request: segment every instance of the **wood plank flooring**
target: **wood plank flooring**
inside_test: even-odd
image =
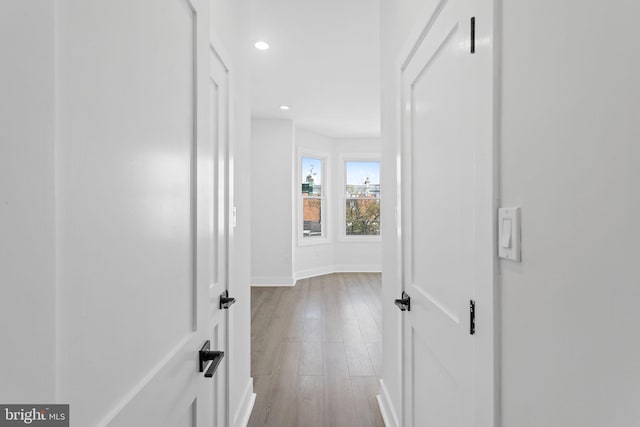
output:
[[[341,273],[300,280],[295,287],[252,287],[252,347],[251,362],[254,387],[257,397],[248,427],[266,426],[281,427],[354,427],[384,426],[376,400],[382,355],[382,330],[381,279],[378,273]]]

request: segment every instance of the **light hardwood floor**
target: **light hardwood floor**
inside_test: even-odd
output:
[[[381,329],[382,325],[381,288],[380,273],[341,273],[300,280],[295,287],[276,287],[252,288],[252,374],[257,398],[248,427],[264,426],[283,427],[384,426],[376,400],[382,357]]]

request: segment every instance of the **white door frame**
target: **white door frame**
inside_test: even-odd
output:
[[[476,401],[476,427],[500,427],[500,406],[499,377],[500,373],[499,322],[499,305],[497,279],[497,209],[499,205],[499,131],[500,104],[499,75],[500,46],[497,42],[500,33],[499,22],[496,16],[500,12],[499,3],[494,0],[478,0],[473,6],[476,19],[476,58],[482,71],[477,77],[478,94],[485,104],[491,106],[478,117],[477,126],[481,133],[478,137],[491,143],[482,145],[477,156],[483,160],[478,163],[476,186],[477,194],[484,195],[477,203],[484,227],[477,230],[474,238],[477,254],[476,274],[483,278],[482,283],[476,290]],[[396,163],[397,249],[397,281],[400,285],[400,293],[404,288],[404,267],[402,209],[403,185],[402,181],[403,147],[403,105],[402,73],[431,27],[433,11],[443,7],[447,0],[440,0],[435,8],[430,4],[423,8],[417,19],[417,25],[413,28],[401,50],[394,68],[394,83],[396,90]],[[400,361],[404,360],[405,352],[404,329],[406,319],[402,316],[400,334]],[[404,381],[405,369],[404,364],[401,368],[401,402],[405,401]],[[400,425],[405,425],[404,403],[400,409]]]
[[[216,203],[217,214],[224,213],[224,253],[225,266],[217,266],[225,269],[225,288],[231,295],[231,268],[232,262],[231,257],[233,250],[233,208],[234,204],[233,191],[233,118],[233,82],[232,63],[219,37],[216,36],[214,29],[210,27],[209,54],[215,56],[225,70],[227,82],[227,90],[225,103],[227,108],[224,139],[219,141],[220,146],[214,147],[217,151],[215,158],[218,162],[215,167],[216,173],[214,185],[217,189],[215,194],[218,199]],[[229,311],[225,310],[226,323],[225,340],[226,358],[224,367],[225,379],[225,389],[226,397],[225,401],[226,425],[235,425],[237,416],[233,416],[234,424],[229,424],[232,417],[231,410],[230,391],[231,387],[230,368],[231,360],[230,356],[232,327]],[[211,282],[209,296],[211,307],[210,327],[214,326],[215,322],[214,316],[219,297]],[[222,175],[224,186],[218,184]],[[208,77],[213,80],[212,69]],[[216,240],[215,244],[217,249],[221,249]],[[223,206],[218,205],[222,200]],[[211,59],[207,56],[207,62]],[[219,226],[214,224],[214,228]],[[224,212],[220,209],[226,209]]]

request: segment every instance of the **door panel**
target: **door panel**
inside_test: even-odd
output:
[[[414,374],[411,380],[413,405],[415,412],[412,425],[421,425],[420,420],[429,420],[429,425],[440,426],[460,425],[460,419],[461,409],[459,405],[461,401],[459,394],[459,387],[454,376],[449,371],[444,361],[438,359],[431,351],[430,346],[425,339],[425,334],[417,333],[413,327],[410,333],[410,349],[413,359],[418,362],[414,364]],[[421,396],[433,396],[437,394],[440,398],[436,400],[422,399]]]
[[[206,148],[207,135],[208,101],[196,95],[207,88],[208,54],[208,2],[199,0],[160,0],[86,2],[75,0],[57,1],[57,72],[58,106],[56,149],[56,221],[58,304],[58,401],[70,404],[74,425],[206,425],[211,413],[211,400],[207,386],[212,382],[198,372],[197,351],[209,335],[208,319],[210,260],[216,253],[208,238],[211,231],[211,151]]]
[[[229,143],[229,69],[216,49],[221,48],[212,44],[209,53],[211,120],[211,146],[213,157],[212,179],[214,183],[212,198],[213,208],[211,244],[216,250],[217,256],[212,259],[212,274],[209,282],[210,310],[211,314],[210,327],[212,334],[212,342],[217,350],[226,352],[228,348],[228,310],[219,308],[219,296],[229,288],[228,256],[229,252]],[[229,355],[227,355],[218,368],[218,374],[211,385],[214,404],[214,426],[223,427],[228,426]]]
[[[217,297],[218,290],[222,292],[227,288],[228,274],[229,218],[228,219],[229,199],[229,84],[228,68],[214,46],[211,46],[209,58],[210,70],[210,103],[212,107],[210,123],[211,123],[211,147],[213,151],[213,209],[214,209],[212,243],[218,250],[217,255],[213,260],[213,274],[211,283],[211,295]]]
[[[466,0],[441,1],[425,25],[423,32],[402,70],[403,124],[403,191],[402,195],[404,284],[405,291],[411,296],[411,311],[404,313],[405,421],[407,426],[470,427],[475,425],[475,378],[474,339],[469,334],[469,300],[473,299],[476,286],[475,229],[475,148],[473,106],[476,101],[472,84],[474,71],[469,50],[469,20],[471,15]]]

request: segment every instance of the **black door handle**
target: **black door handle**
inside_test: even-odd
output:
[[[214,375],[220,363],[224,357],[224,352],[218,351],[210,351],[210,342],[211,341],[207,340],[200,349],[199,354],[199,372],[204,372],[207,361],[212,361],[205,373],[205,377],[210,378]]]
[[[230,298],[228,295],[228,290],[226,290],[220,295],[219,304],[219,308],[222,309],[228,309],[231,305],[235,303],[235,298]]]
[[[407,293],[403,291],[401,299],[395,299],[395,305],[402,311],[410,311],[410,297]]]

